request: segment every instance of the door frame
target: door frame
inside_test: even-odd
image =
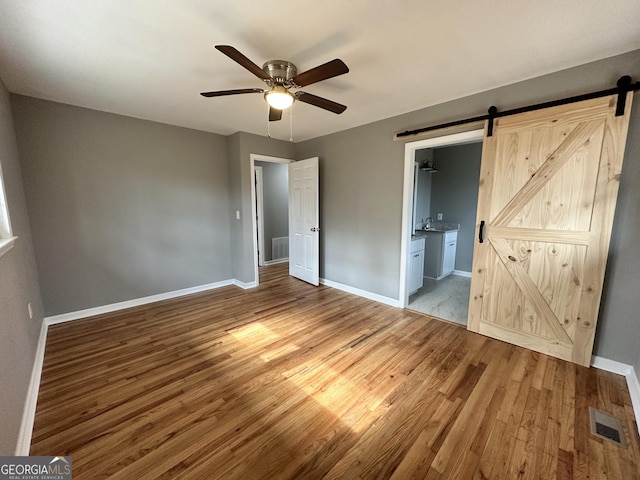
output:
[[[262,166],[254,166],[254,182],[256,190],[256,212],[257,234],[257,246],[258,262],[259,266],[264,266],[265,249],[264,234],[264,210],[263,187]]]
[[[412,236],[414,195],[413,196],[415,171],[416,151],[421,149],[448,146],[452,146],[478,142],[484,140],[484,128],[451,134],[444,134],[439,136],[407,143],[405,144],[404,165],[403,196],[400,261],[400,271],[399,304],[400,308],[407,308],[409,295],[407,290],[409,269],[409,256],[411,237]]]
[[[254,272],[255,286],[259,285],[258,243],[258,230],[257,223],[256,196],[255,171],[256,169],[255,162],[258,161],[274,163],[287,164],[295,162],[295,160],[286,158],[250,153],[251,186],[252,229],[253,247]]]

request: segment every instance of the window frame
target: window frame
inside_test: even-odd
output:
[[[2,169],[2,165],[0,161],[0,257],[9,251],[14,245],[16,238],[13,234],[10,218]]]

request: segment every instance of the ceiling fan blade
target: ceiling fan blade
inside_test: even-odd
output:
[[[327,79],[344,74],[348,73],[349,69],[343,61],[339,59],[335,59],[331,61],[307,71],[306,71],[295,76],[292,80],[297,86],[302,87]]]
[[[282,116],[282,110],[280,110],[270,107],[269,112],[269,121],[277,121],[281,120]]]
[[[295,96],[299,101],[310,104],[337,114],[340,114],[348,108],[346,106],[318,96],[311,94],[303,92],[296,92]]]
[[[206,92],[202,92],[201,95],[205,97],[214,97],[231,95],[251,93],[263,93],[264,91],[263,89],[253,88],[248,89],[237,89],[216,91]]]
[[[268,74],[257,65],[232,46],[226,45],[216,45],[215,48],[242,66],[258,77],[264,80],[268,80],[271,79],[270,75]]]

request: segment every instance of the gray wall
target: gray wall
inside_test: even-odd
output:
[[[262,167],[263,181],[263,218],[265,245],[264,259],[267,261],[272,260],[272,244],[271,239],[279,237],[288,236],[288,165],[284,164],[269,162],[256,161],[254,165]]]
[[[399,276],[400,228],[401,222],[404,145],[391,140],[394,122],[390,120],[375,123],[296,144],[297,152],[296,159],[319,156],[320,238],[320,276],[326,279],[391,298],[398,299]]]
[[[8,208],[14,235],[18,237],[13,248],[0,257],[0,416],[0,455],[14,455],[31,374],[42,321],[42,308],[29,222],[24,194],[21,170],[18,155],[11,110],[9,94],[0,80],[0,159],[7,198]],[[27,307],[31,301],[35,318],[29,319]]]
[[[624,162],[609,254],[594,353],[606,358],[634,365],[636,374],[640,376],[640,291],[638,277],[640,270],[640,255],[638,251],[640,235],[640,161],[638,153],[640,149],[640,97],[636,92],[627,141]],[[640,55],[637,51],[634,60],[628,62],[628,70],[635,81],[640,80]]]
[[[434,160],[439,171],[433,175],[431,194],[431,215],[435,221],[437,212],[443,212],[443,221],[447,223],[460,223],[460,229],[458,234],[455,266],[456,270],[471,272],[475,236],[476,214],[482,147],[482,143],[468,144],[434,149]]]
[[[253,227],[251,197],[251,188],[252,176],[250,158],[250,154],[259,154],[276,157],[294,159],[294,144],[290,142],[267,138],[243,132],[239,132],[228,137],[227,147],[229,166],[229,180],[231,192],[231,203],[230,207],[233,269],[233,278],[246,283],[255,281],[253,241]],[[240,219],[236,220],[236,211],[240,211]]]
[[[232,278],[229,221],[229,179],[226,154],[226,138],[218,135],[20,96],[12,96],[16,132],[24,176],[24,182],[43,297],[45,315],[50,316],[215,282]]]
[[[404,142],[392,140],[393,133],[482,114],[493,104],[502,110],[612,87],[620,76],[628,75],[640,80],[640,50],[626,54],[510,85],[330,135],[296,144],[297,157],[320,155],[321,206],[321,274],[324,278],[397,299],[399,287],[402,195]],[[632,363],[640,370],[638,347],[640,341],[637,314],[640,309],[640,297],[637,293],[637,274],[640,270],[640,256],[637,251],[637,240],[640,236],[640,222],[638,212],[640,201],[640,163],[636,157],[640,146],[640,108],[636,108],[632,116],[613,237],[600,321],[597,335],[595,353],[617,361]]]

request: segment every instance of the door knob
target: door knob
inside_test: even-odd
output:
[[[320,230],[320,228],[318,227],[312,227],[309,229],[313,232],[319,232]]]

